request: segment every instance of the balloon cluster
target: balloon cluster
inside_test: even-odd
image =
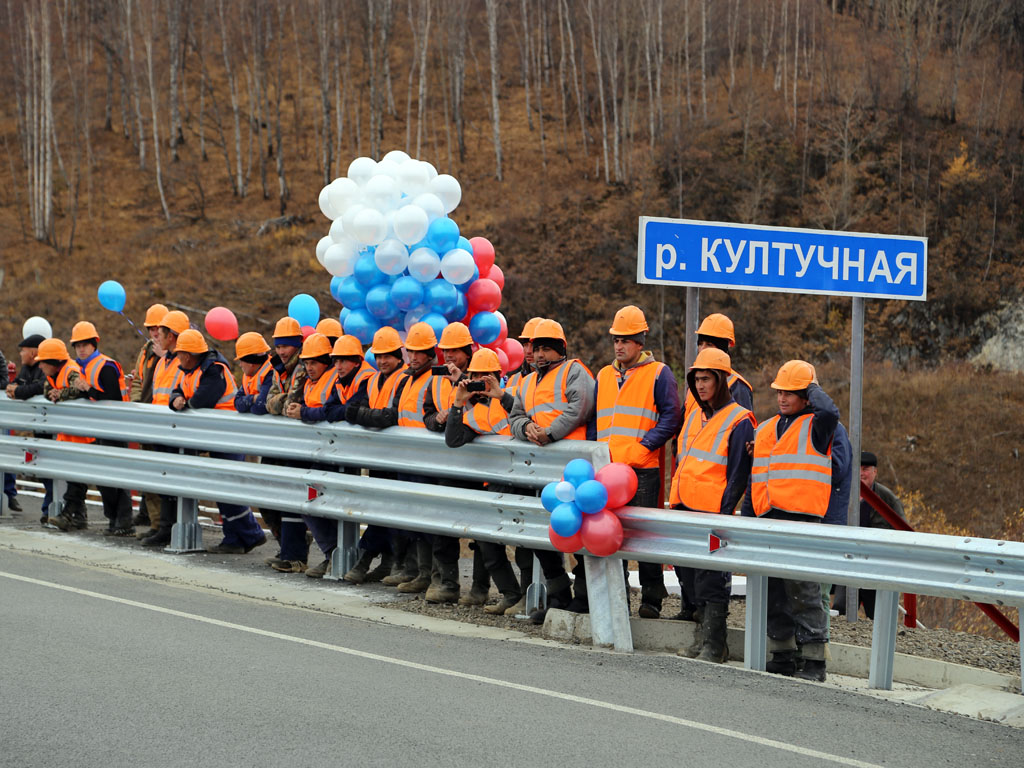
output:
[[[377,162],[368,157],[357,157],[348,167],[347,175],[336,179],[322,189],[318,198],[321,211],[332,222],[329,231],[316,245],[316,258],[332,276],[331,294],[343,307],[339,318],[346,332],[368,345],[379,328],[391,325],[402,337],[415,322],[427,322],[439,337],[448,323],[460,321],[467,325],[476,344],[494,349],[505,371],[522,365],[522,347],[514,338],[509,340],[507,323],[499,308],[505,281],[503,271],[496,265],[493,245],[484,237],[465,238],[450,215],[462,200],[462,187],[452,175],[438,173],[432,165],[394,149]],[[289,314],[302,322],[289,306]]]
[[[549,539],[554,547],[569,554],[584,549],[596,556],[608,556],[618,551],[622,544],[623,534],[621,523],[615,511],[628,503],[636,493],[638,482],[634,470],[624,463],[612,463],[595,472],[593,465],[585,459],[572,459],[564,468],[562,481],[550,483],[543,488],[541,495],[542,505],[550,512]]]

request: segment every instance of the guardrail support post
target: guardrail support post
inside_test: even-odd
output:
[[[184,553],[204,551],[202,540],[202,533],[198,520],[198,500],[178,497],[178,521],[173,525],[171,533],[171,541],[165,551],[173,553]]]
[[[594,646],[613,646],[617,651],[632,652],[633,647],[629,617],[629,607],[620,559],[608,557],[597,557],[586,555],[585,562],[592,640]]]
[[[893,682],[895,646],[898,621],[898,592],[879,590],[876,593],[869,676],[869,688],[891,690]]]
[[[753,574],[747,573],[747,583],[744,652],[744,666],[749,670],[764,671],[766,667],[767,647],[767,577],[762,574]]]
[[[535,554],[532,559],[532,576],[531,583],[528,587],[526,593],[526,614],[528,615],[536,611],[541,610],[547,606],[547,588],[542,576],[540,561]]]
[[[52,483],[53,491],[53,497],[51,501],[51,508],[48,513],[48,517],[57,517],[64,511],[64,495],[67,489],[65,480],[54,478]]]
[[[331,580],[341,580],[344,574],[348,572],[358,560],[359,524],[352,522],[338,521],[338,536],[336,548],[332,551],[330,559],[330,567],[324,578]]]
[[[1019,650],[1020,662],[1021,684],[1021,694],[1024,694],[1024,605],[1018,607],[1018,626],[1021,631],[1019,633]]]

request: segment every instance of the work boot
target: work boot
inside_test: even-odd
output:
[[[461,605],[459,598],[459,589],[446,586],[441,582],[431,584],[426,590],[424,598],[427,602],[434,603],[454,603],[458,601]]]
[[[585,612],[590,611],[585,599],[581,598],[573,598],[571,588],[567,586],[562,589],[549,593],[546,607],[540,608],[534,611],[529,614],[529,621],[535,625],[540,625],[544,623],[548,610],[553,609],[561,609],[573,611],[572,607],[574,603],[581,602]],[[524,611],[525,609],[525,596],[524,598]]]
[[[149,536],[145,537],[141,541],[142,546],[151,547],[165,546],[169,544],[171,540],[171,532],[170,528],[161,528],[151,532]]]
[[[481,591],[480,585],[474,584],[468,594],[458,599],[459,605],[464,606],[481,606],[486,604],[489,594],[490,593]]]
[[[803,659],[803,668],[796,672],[794,676],[800,679],[821,682],[826,681],[826,664],[825,660],[808,659]]]
[[[425,592],[431,585],[429,573],[425,575],[418,575],[412,579],[401,583],[397,585],[397,591],[403,593],[418,593]]]
[[[62,515],[67,517],[70,521],[70,528],[76,530],[83,530],[88,528],[87,515],[87,510],[84,502],[77,502],[66,505]]]
[[[660,608],[646,602],[642,602],[638,610],[638,617],[646,619],[659,619],[661,615]]]
[[[8,509],[12,512],[21,512],[24,510],[15,496],[8,496]]]
[[[504,612],[505,616],[513,617],[525,614],[526,610],[526,599],[524,595],[513,605],[508,607]],[[485,609],[489,612],[489,608]]]
[[[364,579],[365,583],[381,582],[386,577],[393,571],[394,557],[389,553],[383,553],[379,564],[367,573]]]
[[[728,605],[724,603],[708,603],[704,608],[704,615],[702,623],[702,629],[703,641],[702,648],[697,656],[698,660],[716,663],[724,663],[728,658],[727,633],[726,620],[728,612]]]
[[[283,560],[283,559],[271,564],[271,567],[276,571],[284,573],[303,573],[307,568],[306,563],[300,560]]]
[[[322,560],[322,562],[312,567],[306,569],[305,574],[308,578],[322,579],[330,567],[330,558]]]
[[[680,611],[676,614],[670,617],[671,620],[689,621],[693,621],[694,619],[695,608],[691,606],[682,606]]]
[[[419,572],[416,555],[416,550],[415,546],[411,545],[407,548],[405,555],[400,557],[395,557],[390,574],[382,579],[381,583],[391,586],[397,586],[403,583],[414,580],[417,576]]]
[[[506,615],[507,611],[518,606],[520,601],[511,597],[503,597],[498,603],[484,607],[484,612],[491,615]],[[525,600],[523,600],[523,606],[525,609]]]
[[[55,517],[47,517],[47,525],[58,529],[65,532],[73,528],[74,524],[70,516],[63,513]]]
[[[133,526],[150,526],[151,522],[148,512],[145,507],[140,507],[140,511],[136,513],[132,521]]]
[[[793,677],[796,673],[797,651],[795,650],[774,651],[771,660],[767,661],[766,666],[766,671],[770,673]]]
[[[695,624],[693,642],[688,646],[680,648],[676,654],[687,658],[696,658],[701,652],[703,648],[703,608],[697,607],[693,614],[693,619]]]
[[[210,547],[206,552],[217,554],[244,554],[246,551],[244,547],[240,544],[234,545],[221,543]]]
[[[410,545],[410,552],[415,555],[417,566],[417,575],[412,579],[398,585],[398,591],[404,593],[418,593],[425,592],[432,584],[432,545],[430,541],[420,540]]]
[[[362,584],[366,579],[370,565],[375,555],[363,549],[361,555],[356,564],[343,575],[343,580],[355,584]]]

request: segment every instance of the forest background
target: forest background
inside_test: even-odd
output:
[[[880,481],[899,490],[913,524],[925,531],[1024,539],[1024,395],[1016,365],[977,357],[985,343],[1000,338],[1020,355],[1024,207],[1024,4],[1010,0],[45,0],[1,0],[0,73],[5,84],[0,113],[0,345],[11,358],[26,316],[44,315],[62,337],[79,318],[98,323],[105,351],[128,363],[141,341],[127,321],[99,307],[95,288],[113,278],[128,289],[126,313],[137,322],[154,300],[187,310],[195,323],[213,305],[230,307],[244,329],[267,333],[298,291],[316,295],[326,315],[338,311],[313,250],[330,225],[318,211],[317,194],[356,157],[402,149],[460,180],[464,199],[453,215],[465,235],[490,238],[507,278],[503,307],[513,331],[534,314],[560,319],[569,334],[571,351],[596,369],[611,357],[607,329],[615,309],[629,302],[645,308],[651,327],[649,347],[682,377],[684,291],[635,284],[637,217],[647,215],[924,236],[929,239],[928,302],[867,301],[864,446],[880,455]],[[725,311],[737,325],[734,366],[754,384],[758,417],[774,412],[769,384],[779,364],[797,356],[817,363],[823,384],[846,413],[849,387],[849,299],[705,289],[700,312]],[[993,633],[977,611],[952,601],[925,600],[924,623]]]

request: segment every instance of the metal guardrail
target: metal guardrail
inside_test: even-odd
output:
[[[897,617],[897,595],[901,591],[1024,607],[1024,543],[873,529],[866,529],[630,507],[620,512],[626,536],[619,554],[612,558],[586,557],[594,642],[632,649],[619,558],[747,573],[748,581],[745,666],[764,670],[766,655],[766,604],[768,576],[855,584],[878,589],[869,681],[873,687],[891,688]],[[339,549],[348,560],[354,553],[353,533],[362,522],[549,550],[548,515],[536,496],[500,493],[287,467],[210,459],[187,455],[5,436],[0,437],[0,468],[17,473],[76,480],[177,495],[186,490],[193,497],[265,506],[340,520]],[[189,448],[294,456],[249,436],[247,449],[224,435],[223,425],[232,423],[231,435],[241,434],[241,423],[285,421],[234,414],[202,414],[189,420]],[[20,404],[44,409],[45,429],[37,422],[33,429],[98,435],[103,416],[97,403],[46,405],[32,401]],[[489,451],[499,443],[461,447],[448,463],[437,453],[439,436],[430,434],[431,462],[420,461],[432,474],[479,479],[479,475],[456,474],[463,461],[487,463],[475,455],[479,448]],[[574,440],[540,449],[505,440],[505,458],[549,451],[561,458],[527,465],[531,470],[558,465],[556,479],[568,457],[565,449],[607,448]],[[149,432],[153,407],[135,412],[132,430],[115,432],[108,419],[104,438],[155,443]],[[385,430],[364,441],[357,466],[383,465],[393,430]],[[192,533],[186,498],[171,548],[186,552]],[[8,416],[11,403],[0,398],[0,426],[25,429]],[[315,453],[318,462],[351,452],[333,447]],[[312,427],[296,422],[287,425],[307,432],[306,442],[316,443]],[[724,545],[712,550],[712,536]]]

